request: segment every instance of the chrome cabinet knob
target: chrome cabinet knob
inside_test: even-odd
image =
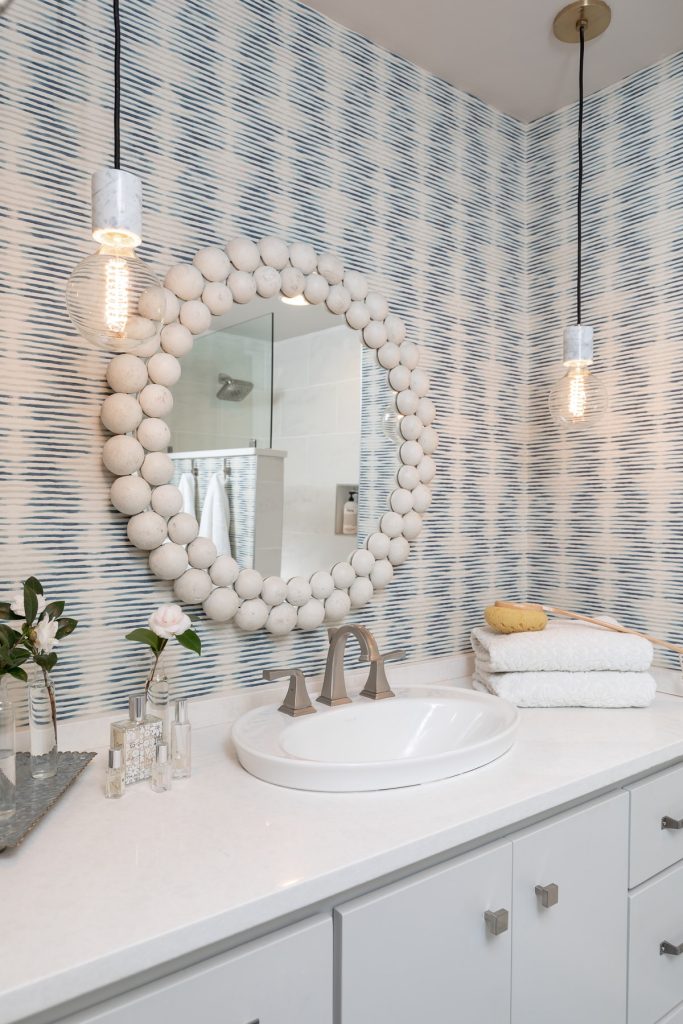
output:
[[[548,908],[557,904],[559,899],[559,890],[558,885],[554,883],[551,883],[547,885],[535,885],[535,894],[540,897],[541,903],[543,907]]]
[[[683,819],[675,819],[669,816],[664,816],[661,820],[661,829],[678,830],[683,829]]]
[[[507,931],[509,926],[509,913],[507,909],[503,908],[496,911],[486,911],[484,915],[487,931],[492,935],[499,935]]]
[[[675,945],[668,941],[666,939],[660,943],[660,955],[665,955],[678,956],[683,954],[683,943]]]

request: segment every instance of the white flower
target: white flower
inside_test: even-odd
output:
[[[15,592],[11,596],[10,608],[18,617],[25,618],[24,595],[23,589]],[[38,615],[42,614],[46,606],[46,601],[43,595],[35,594],[38,605]]]
[[[177,604],[166,604],[161,606],[150,616],[148,626],[155,634],[164,639],[170,639],[179,634],[183,633],[191,627],[191,620]]]
[[[52,620],[47,616],[43,616],[39,621],[35,627],[35,640],[36,646],[41,653],[47,654],[51,652],[54,646],[58,644],[56,637],[57,630],[59,629],[59,624],[57,620]]]

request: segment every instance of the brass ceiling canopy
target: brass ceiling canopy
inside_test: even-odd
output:
[[[602,34],[610,24],[611,18],[611,9],[604,0],[575,0],[560,11],[554,19],[553,30],[556,37],[563,42],[576,43],[580,41],[579,27],[583,22],[585,41],[591,40]]]

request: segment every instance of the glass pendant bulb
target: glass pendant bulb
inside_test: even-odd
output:
[[[602,419],[608,407],[608,395],[607,390],[598,377],[591,374],[593,334],[592,327],[578,325],[565,329],[564,352],[564,362],[567,372],[550,390],[548,404],[551,417],[556,425],[572,429],[583,429],[594,425]]]
[[[67,309],[74,327],[87,340],[101,348],[115,352],[132,351],[155,335],[162,325],[165,302],[163,288],[155,276],[136,255],[135,249],[141,242],[141,188],[139,179],[127,172],[106,168],[93,175],[93,238],[100,243],[99,250],[79,263],[70,276],[66,290]]]

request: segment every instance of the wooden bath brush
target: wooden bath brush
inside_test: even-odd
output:
[[[529,631],[536,631],[544,629],[548,622],[548,614],[560,616],[585,622],[615,632],[633,635],[647,640],[654,644],[672,651],[683,656],[683,647],[623,626],[596,618],[554,607],[537,604],[496,601],[494,605],[487,607],[484,613],[485,620],[490,627],[497,632],[505,634]]]

